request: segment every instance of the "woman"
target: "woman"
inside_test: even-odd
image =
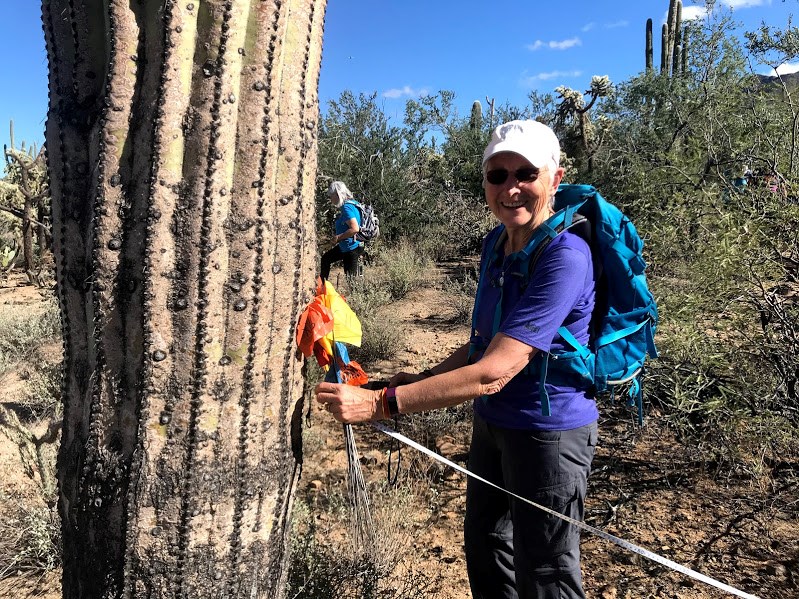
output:
[[[357,240],[356,235],[360,231],[361,219],[360,211],[356,205],[350,201],[354,197],[342,181],[333,181],[330,186],[328,192],[328,197],[335,208],[340,209],[334,224],[335,235],[332,246],[321,258],[321,276],[324,280],[329,278],[331,265],[336,262],[343,261],[345,276],[350,277],[357,275],[359,258],[363,251],[363,242]]]
[[[573,386],[545,384],[551,415],[545,416],[539,391],[540,368],[535,366],[548,352],[565,349],[566,344],[556,331],[562,325],[583,344],[587,343],[594,300],[594,274],[590,249],[585,240],[565,230],[544,249],[525,289],[513,266],[538,227],[553,214],[554,195],[565,171],[559,167],[560,146],[552,130],[537,121],[513,121],[497,127],[483,155],[483,184],[488,205],[501,224],[484,241],[472,339],[440,364],[422,374],[398,373],[383,393],[322,382],[316,389],[317,400],[341,422],[360,422],[448,406],[474,399],[474,424],[468,464],[471,471],[509,491],[581,521],[587,479],[596,444],[598,411],[585,383],[572,382]],[[579,557],[579,529],[471,478],[468,482],[464,534],[469,581],[474,598],[583,598]]]

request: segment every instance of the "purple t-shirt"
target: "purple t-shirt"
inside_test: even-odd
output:
[[[581,344],[588,344],[590,319],[595,301],[595,278],[590,248],[581,236],[565,231],[552,240],[540,257],[526,289],[522,289],[523,277],[516,274],[521,267],[512,254],[505,260],[501,246],[494,252],[493,243],[484,243],[481,261],[491,260],[479,284],[479,311],[476,322],[477,333],[484,338],[490,338],[498,302],[502,305],[499,331],[542,352],[572,350],[557,333],[559,326],[565,326]],[[543,416],[539,394],[539,370],[534,367],[521,371],[497,393],[475,399],[474,410],[487,422],[506,428],[529,430],[570,430],[595,422],[598,418],[598,410],[588,388],[566,387],[546,383],[551,409],[551,416]],[[496,239],[495,235],[488,234],[487,239]],[[498,283],[501,277],[503,282],[501,288]]]

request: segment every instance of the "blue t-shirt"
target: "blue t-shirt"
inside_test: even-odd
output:
[[[491,260],[480,282],[478,292],[480,299],[476,323],[478,333],[486,339],[491,335],[497,304],[501,301],[501,320],[498,331],[542,352],[572,350],[556,332],[563,325],[584,345],[588,343],[590,320],[595,301],[595,277],[590,248],[581,237],[567,231],[557,236],[542,253],[526,288],[522,290],[522,277],[514,274],[519,268],[512,253],[506,261],[500,246],[496,252],[484,242],[481,263]],[[551,416],[543,416],[539,394],[539,370],[535,367],[525,369],[508,382],[498,393],[475,399],[474,410],[487,422],[506,428],[529,430],[570,430],[595,422],[598,418],[598,410],[588,388],[567,387],[546,383],[551,409]],[[498,282],[501,276],[503,281],[501,290]]]
[[[360,211],[356,205],[350,202],[345,201],[340,210],[339,214],[335,220],[335,234],[338,235],[349,229],[348,221],[354,218],[360,227],[361,223],[361,218]],[[339,242],[338,246],[342,252],[346,253],[354,250],[361,246],[363,242],[359,242],[353,236]]]

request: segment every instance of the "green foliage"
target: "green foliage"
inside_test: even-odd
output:
[[[30,500],[5,496],[0,496],[0,500],[6,507],[5,517],[0,518],[0,580],[19,573],[38,575],[54,570],[60,566],[62,557],[61,546],[61,529],[60,520],[54,507],[42,505],[31,505]]]
[[[378,262],[382,269],[381,285],[388,291],[390,297],[394,300],[403,298],[411,291],[422,287],[428,284],[433,267],[431,260],[426,256],[420,253],[416,247],[408,240],[402,240],[393,247],[384,249],[377,257]]]
[[[14,365],[29,359],[34,349],[44,342],[56,340],[60,333],[60,317],[55,301],[51,301],[43,313],[26,313],[14,308],[0,307],[0,375],[5,373]]]
[[[344,180],[356,197],[373,203],[380,217],[382,241],[403,238],[426,239],[434,230],[442,241],[436,255],[453,255],[478,248],[485,229],[485,206],[482,189],[481,155],[488,139],[487,123],[475,113],[468,118],[459,117],[453,105],[454,93],[443,91],[407,102],[403,127],[389,126],[387,117],[377,105],[375,95],[357,97],[345,91],[338,100],[332,101],[320,124],[319,160],[320,170],[317,198],[319,231],[330,231],[335,213],[324,194],[330,181],[336,179]],[[473,213],[482,215],[476,219],[472,218]]]
[[[366,366],[380,360],[388,360],[394,358],[405,343],[405,336],[398,319],[392,312],[388,306],[391,301],[391,296],[383,283],[379,279],[373,280],[367,279],[363,281],[355,281],[347,300],[353,310],[357,314],[362,326],[362,339],[361,346],[350,350],[351,357]]]

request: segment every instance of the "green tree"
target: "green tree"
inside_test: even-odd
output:
[[[320,120],[319,135],[319,189],[317,195],[320,231],[330,230],[333,215],[326,193],[329,182],[342,179],[357,198],[374,204],[380,219],[381,234],[390,238],[401,232],[414,202],[414,191],[408,184],[408,173],[413,161],[405,146],[405,133],[402,128],[390,125],[387,117],[377,103],[375,92],[369,95],[361,94],[357,97],[349,91],[344,91],[338,99],[330,101],[326,112]]]
[[[754,116],[761,125],[767,136],[767,152],[759,157],[768,169],[776,172],[780,170],[777,160],[780,150],[780,145],[788,145],[788,157],[786,172],[792,177],[796,175],[797,154],[799,142],[799,106],[797,102],[795,85],[790,85],[779,69],[783,64],[795,61],[799,55],[799,29],[793,26],[790,17],[784,30],[763,24],[757,31],[745,33],[747,48],[756,61],[772,68],[780,92],[775,94],[771,85],[761,90],[761,99],[766,101],[760,103],[755,112]],[[768,105],[776,101],[784,118],[775,120],[773,111]]]
[[[57,472],[64,545],[63,593],[65,598],[168,597],[281,597],[285,588],[287,525],[301,457],[299,426],[304,385],[294,345],[293,325],[312,292],[315,259],[314,204],[318,81],[325,0],[292,0],[272,3],[225,0],[155,2],[43,0],[43,19],[49,67],[49,105],[46,132],[47,161],[53,205],[54,254],[64,342],[64,420]]]

